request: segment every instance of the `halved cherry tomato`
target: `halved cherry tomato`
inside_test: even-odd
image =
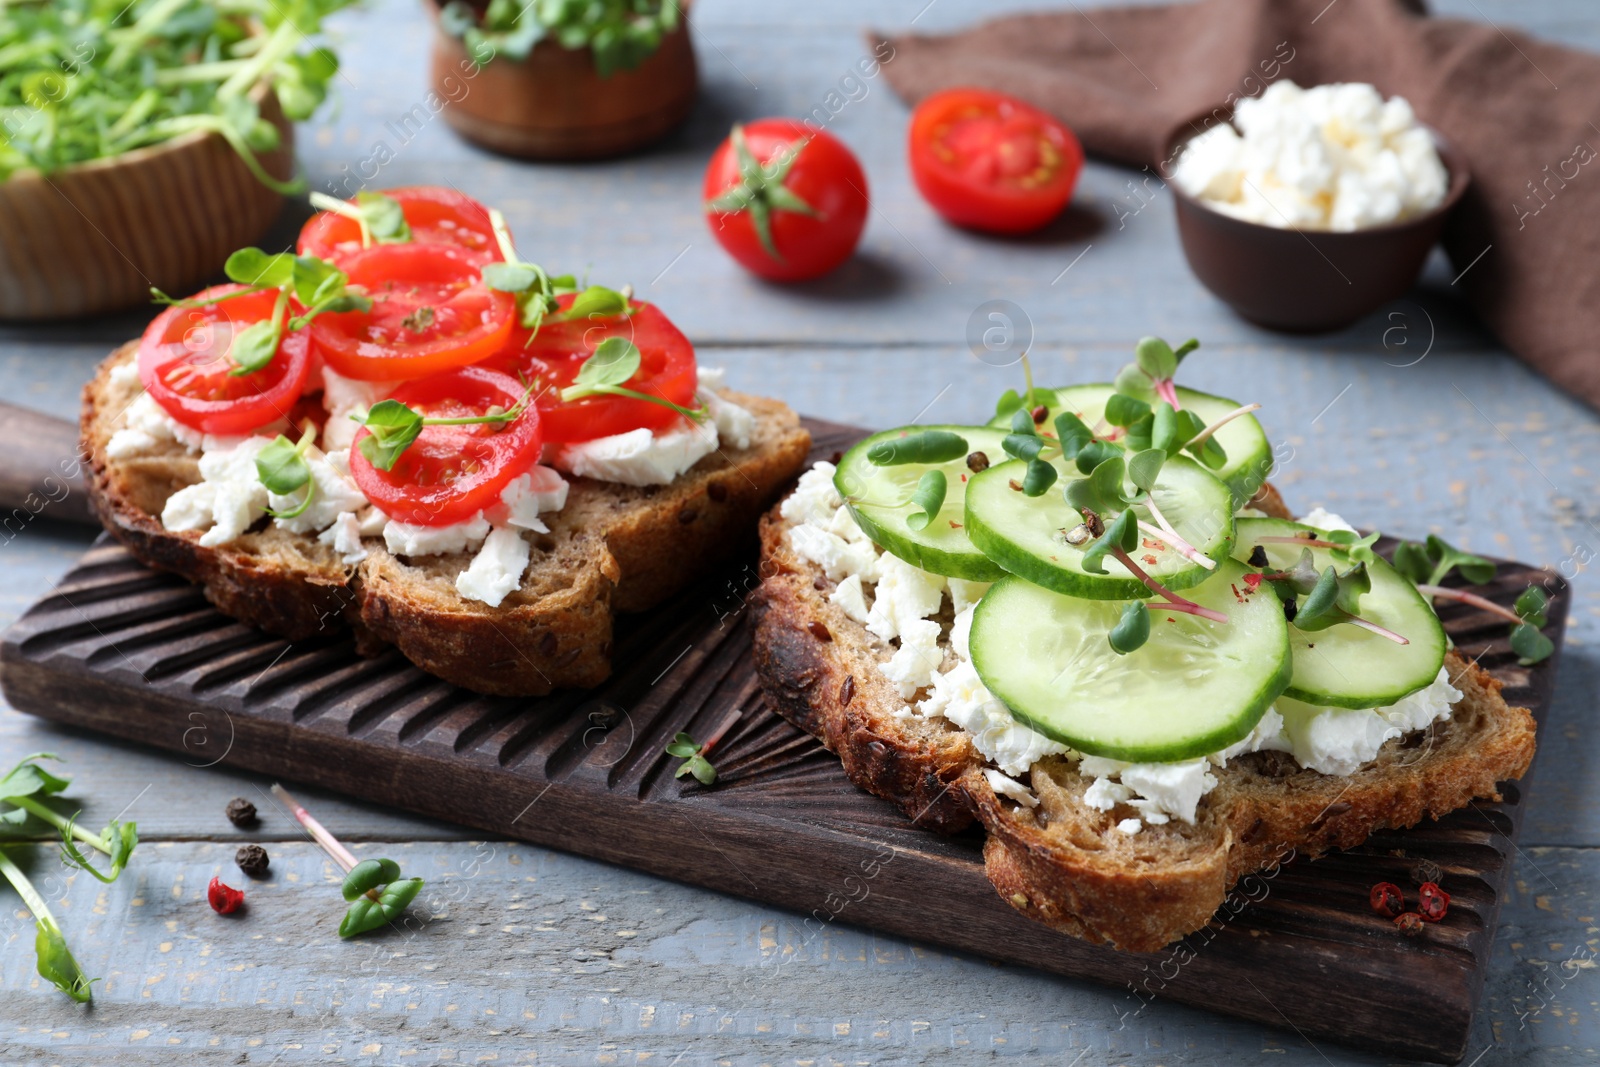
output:
[[[402,212],[411,228],[413,241],[422,244],[440,244],[457,249],[478,264],[501,261],[503,257],[495,239],[487,208],[476,200],[451,188],[422,186],[385,190],[382,194],[399,202]],[[321,212],[311,218],[302,229],[298,244],[299,255],[314,256],[342,264],[345,258],[362,250],[360,228],[357,222],[333,212]]]
[[[375,468],[361,452],[361,443],[371,432],[364,426],[356,434],[349,457],[350,473],[366,497],[391,518],[416,525],[443,526],[471,519],[478,512],[494,504],[509,482],[539,460],[542,441],[539,411],[531,406],[509,424],[426,425],[389,471]],[[465,367],[406,383],[392,397],[426,417],[455,418],[485,415],[492,406],[507,411],[519,401],[525,390],[515,378],[481,367]]]
[[[682,416],[661,405],[624,397],[600,395],[568,402],[560,399],[561,388],[572,384],[582,364],[606,338],[618,336],[630,339],[641,351],[641,370],[624,385],[632,390],[664,398],[683,407],[693,407],[698,381],[693,345],[655,305],[636,302],[630,315],[563,322],[545,322],[529,345],[527,330],[517,328],[506,346],[488,365],[533,382],[547,442],[584,441],[643,428],[667,427]],[[562,310],[570,306],[575,297],[570,295],[557,298]]]
[[[310,340],[305,330],[286,334],[272,360],[263,369],[239,376],[231,373],[238,366],[230,357],[232,338],[239,330],[272,317],[278,293],[274,290],[243,295],[198,308],[168,307],[146,328],[139,345],[138,366],[141,382],[154,400],[177,421],[201,432],[222,435],[241,435],[289,415],[306,384],[310,363]],[[196,298],[205,299],[247,290],[243,285],[224,285],[203,290]]]
[[[416,378],[477,362],[501,350],[516,320],[516,309],[511,295],[490,289],[482,282],[479,264],[457,250],[441,245],[411,243],[376,246],[348,257],[343,264],[352,286],[361,286],[374,303],[370,311],[323,314],[310,326],[313,339],[326,364],[343,376],[363,380],[394,380]]]
[[[997,233],[1022,233],[1041,227],[1059,215],[1071,197],[1085,157],[1075,134],[1051,115],[1005,94],[977,88],[955,88],[931,94],[917,106],[910,123],[909,150],[912,177],[923,196],[943,217],[960,226]]]
[[[829,272],[850,257],[864,229],[869,207],[868,182],[854,154],[838,138],[793,119],[771,118],[738,126],[713,154],[702,185],[708,224],[719,243],[745,268],[762,277],[780,281],[806,280]],[[761,170],[755,177],[743,171],[737,142],[741,136]],[[795,152],[786,169],[779,157]]]

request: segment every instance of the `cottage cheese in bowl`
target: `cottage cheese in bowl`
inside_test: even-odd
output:
[[[1451,181],[1428,130],[1419,124],[1408,102],[1399,96],[1385,100],[1374,86],[1361,83],[1328,84],[1305,90],[1290,81],[1278,81],[1258,96],[1237,103],[1232,124],[1213,127],[1190,140],[1176,162],[1172,178],[1180,189],[1218,211],[1258,224],[1297,230],[1353,231],[1391,224],[1427,212],[1444,202]]]

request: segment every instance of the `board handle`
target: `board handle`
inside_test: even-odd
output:
[[[16,534],[36,517],[79,523],[97,525],[82,479],[78,429],[72,422],[0,401],[0,452],[5,458],[0,463],[0,541]]]

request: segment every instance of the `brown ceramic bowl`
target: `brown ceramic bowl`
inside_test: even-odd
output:
[[[525,61],[498,56],[476,70],[463,43],[438,27],[439,0],[426,0],[436,26],[431,75],[447,121],[463,137],[493,151],[523,158],[543,160],[581,160],[611,157],[640,149],[671,132],[687,118],[697,93],[697,68],[688,28],[688,3],[679,4],[683,11],[678,28],[664,37],[658,49],[636,68],[599,77],[588,49],[569,50],[548,39],[536,44]]]
[[[1323,332],[1346,326],[1411,289],[1444,225],[1447,214],[1461,198],[1470,179],[1464,160],[1436,134],[1434,140],[1451,180],[1444,201],[1432,211],[1389,225],[1347,232],[1306,231],[1272,227],[1231,217],[1186,194],[1170,181],[1183,251],[1193,272],[1206,288],[1246,319],[1270,329],[1291,332]],[[1187,140],[1217,121],[1217,111],[1180,127],[1167,141],[1166,161],[1174,161]]]
[[[182,296],[220,272],[230,253],[261,238],[279,215],[284,197],[258,182],[221,134],[199,131],[110,158],[73,165],[48,176],[23,171],[0,183],[0,320],[51,320],[97,314],[148,304],[151,286]],[[273,94],[261,93],[261,114],[280,130],[281,147],[259,157],[267,172],[284,181],[292,175],[293,131]]]

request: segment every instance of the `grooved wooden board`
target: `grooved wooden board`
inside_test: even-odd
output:
[[[183,752],[191,763],[227,763],[776,904],[805,914],[810,937],[834,921],[869,926],[997,959],[1127,988],[1118,1017],[1124,1026],[1156,995],[1385,1053],[1453,1062],[1462,1057],[1521,821],[1520,788],[1508,784],[1500,804],[1480,804],[1414,830],[1379,833],[1362,848],[1243,879],[1211,925],[1159,954],[1125,954],[1062,937],[1025,919],[999,900],[982,873],[980,834],[948,839],[913,829],[894,808],[853,788],[831,753],[765,707],[752,669],[745,599],[757,584],[754,560],[733,561],[721,577],[617,628],[615,677],[597,689],[534,700],[477,696],[425,675],[394,653],[361,660],[346,635],[290,644],[226,619],[182,580],[151,572],[105,538],[6,634],[0,648],[0,682],[11,705],[22,711]],[[1516,667],[1502,622],[1468,608],[1441,611],[1456,645],[1506,682],[1506,698],[1542,714],[1551,697],[1557,657],[1532,670]],[[1413,942],[1399,937],[1366,907],[1367,888],[1378,879],[1409,884],[1409,868],[1422,857],[1442,865],[1452,900],[1450,918]],[[662,747],[680,729],[704,738],[738,711],[742,714],[714,753],[720,779],[711,790],[676,778]],[[1570,596],[1558,578],[1509,562],[1484,594],[1506,604],[1534,578],[1552,583],[1550,634],[1559,644]],[[818,456],[826,457],[860,435],[848,427],[812,422]]]

